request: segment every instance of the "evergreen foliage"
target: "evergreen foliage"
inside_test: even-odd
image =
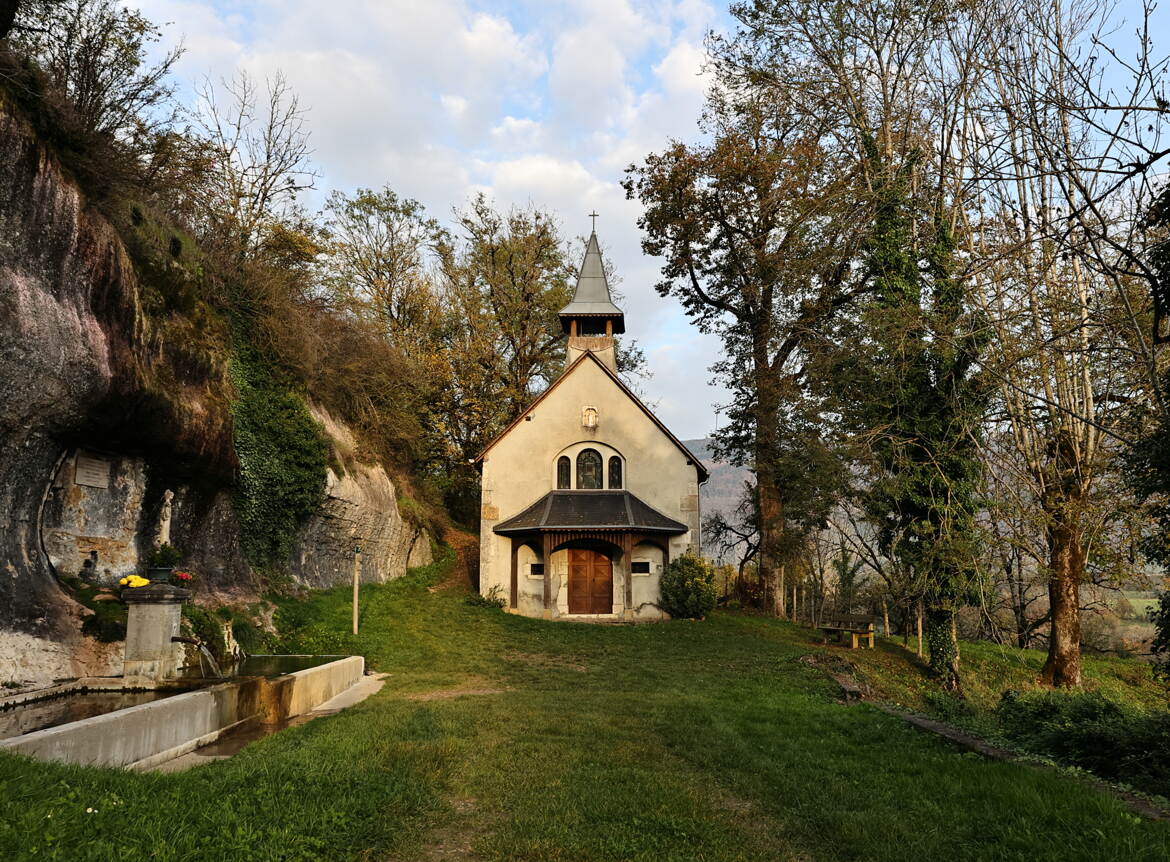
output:
[[[857,433],[869,436],[871,482],[859,495],[884,553],[915,573],[922,590],[931,667],[948,689],[958,690],[958,649],[954,631],[956,611],[971,597],[977,547],[976,515],[981,464],[978,455],[978,432],[989,394],[972,368],[983,346],[976,319],[970,314],[962,280],[953,276],[953,239],[943,217],[925,223],[909,186],[918,158],[914,155],[896,169],[884,164],[872,139],[866,141],[872,175],[882,178],[875,197],[874,226],[865,251],[874,288],[873,299],[863,308],[858,331],[851,334],[849,354],[838,358],[838,372],[831,377],[848,421]],[[917,258],[914,229],[932,234],[923,260]]]
[[[1128,482],[1139,500],[1145,503],[1156,528],[1142,536],[1141,550],[1149,559],[1170,567],[1170,404],[1166,400],[1170,393],[1170,370],[1159,379],[1161,407],[1138,417],[1139,428],[1132,447],[1125,454],[1125,471]],[[1147,226],[1158,239],[1149,249],[1148,262],[1154,274],[1153,304],[1155,339],[1170,320],[1170,188],[1166,188],[1159,197],[1147,216]],[[1146,427],[1140,427],[1143,419]]]

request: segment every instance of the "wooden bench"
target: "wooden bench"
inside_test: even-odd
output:
[[[858,648],[859,641],[863,643],[868,639],[868,644],[871,649],[875,646],[874,618],[862,615],[835,614],[826,615],[818,628],[827,634],[836,633],[838,642],[843,644],[846,634],[851,637],[851,649]]]

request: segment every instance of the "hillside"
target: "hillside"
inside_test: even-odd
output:
[[[720,512],[729,520],[735,520],[735,513],[742,497],[745,483],[750,481],[751,474],[746,468],[738,467],[713,457],[710,437],[684,441],[685,445],[700,458],[710,472],[710,479],[699,488],[703,518]],[[709,545],[704,536],[703,553],[710,558],[716,559],[717,549]]]
[[[384,690],[360,705],[257,742],[232,759],[171,776],[67,767],[0,757],[0,857],[9,858],[318,860],[374,859],[819,860],[1162,860],[1170,853],[1170,824],[1135,818],[1119,801],[1061,773],[967,755],[867,705],[842,706],[836,684],[800,657],[826,653],[806,629],[763,617],[720,612],[707,621],[638,626],[570,625],[523,618],[465,604],[463,588],[446,578],[444,563],[390,584],[363,587],[361,635],[350,635],[347,590],[340,588],[283,605],[277,616],[290,651],[363,653],[375,669],[391,672]],[[886,670],[912,688],[923,672],[903,650],[876,650]],[[835,646],[830,655],[853,658]]]

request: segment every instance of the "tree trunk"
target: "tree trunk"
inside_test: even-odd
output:
[[[1047,659],[1041,673],[1041,681],[1056,687],[1079,687],[1081,683],[1081,625],[1079,599],[1079,586],[1084,577],[1085,555],[1075,501],[1067,500],[1065,505],[1054,507],[1050,514],[1051,521],[1047,531],[1049,554],[1049,595],[1051,614],[1051,629]]]
[[[889,615],[887,599],[883,595],[882,602],[883,628],[883,637],[889,638],[890,634],[890,630]]]
[[[786,615],[786,601],[782,549],[784,526],[784,512],[776,470],[779,446],[778,417],[780,398],[779,384],[769,364],[772,335],[771,321],[764,314],[752,324],[753,385],[756,404],[753,418],[755,471],[759,536],[758,563],[762,580],[772,588],[772,613],[779,618]]]
[[[780,561],[780,545],[783,527],[782,504],[774,483],[772,470],[770,466],[757,469],[757,487],[760,527],[759,565],[761,580],[771,594],[771,612],[778,617],[786,615],[786,593],[784,579],[784,568]]]
[[[959,677],[959,652],[957,643],[955,614],[953,610],[938,608],[933,608],[925,613],[926,633],[929,650],[929,663],[931,670],[939,680],[945,690],[956,694],[961,693]],[[923,620],[920,604],[919,628],[920,634],[920,651]]]
[[[920,659],[924,654],[923,642],[924,634],[923,605],[920,599],[916,605],[917,646],[917,655]]]
[[[13,27],[16,14],[22,0],[0,0],[0,38],[6,38]]]

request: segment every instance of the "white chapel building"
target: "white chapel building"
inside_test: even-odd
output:
[[[699,552],[699,484],[707,480],[707,469],[617,377],[614,335],[624,333],[624,314],[612,301],[595,232],[589,239],[572,301],[559,314],[568,341],[566,370],[509,426],[483,450],[477,461],[482,472],[480,590],[485,595],[495,592],[512,612],[544,618],[661,619],[666,615],[659,607],[659,579],[666,562],[688,551]]]

